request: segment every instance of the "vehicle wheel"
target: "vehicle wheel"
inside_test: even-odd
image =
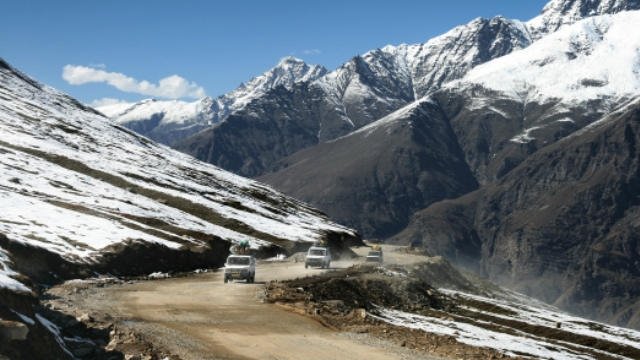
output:
[[[255,275],[252,275],[251,279],[251,283],[255,283]]]
[[[305,269],[309,268],[308,267],[308,264],[305,263]]]
[[[225,276],[224,279],[224,283],[228,283],[228,277]]]

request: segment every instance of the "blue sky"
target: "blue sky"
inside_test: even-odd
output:
[[[38,80],[69,93],[87,103],[104,97],[136,101],[154,94],[171,97],[186,95],[196,97],[202,94],[217,96],[234,88],[241,82],[261,73],[276,64],[280,58],[290,55],[333,69],[353,56],[389,44],[423,42],[473,18],[501,15],[511,18],[528,19],[539,13],[547,0],[511,1],[507,0],[407,1],[403,0],[335,1],[244,0],[226,1],[136,1],[4,0],[0,17],[0,56]],[[180,76],[169,79],[185,91],[173,93],[160,92],[153,88],[140,95],[139,83],[127,89],[138,93],[124,92],[104,83],[70,84],[61,77],[65,65],[80,65],[97,71],[121,73],[129,77],[154,83],[171,75]]]

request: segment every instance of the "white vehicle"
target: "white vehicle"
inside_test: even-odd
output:
[[[253,283],[255,280],[255,273],[256,261],[254,257],[250,255],[229,255],[226,261],[224,269],[224,283],[226,283],[230,280],[246,280],[247,283]]]
[[[310,266],[314,266],[323,268],[329,268],[331,260],[332,260],[331,255],[329,248],[313,246],[314,247],[309,248],[308,252],[305,259],[305,268],[308,268]]]
[[[382,264],[383,262],[383,254],[381,250],[371,250],[373,251],[369,251],[366,258],[366,262],[372,262]]]

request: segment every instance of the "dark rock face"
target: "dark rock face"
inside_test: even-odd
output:
[[[637,234],[640,226],[640,152],[637,145],[640,140],[640,104],[606,117],[602,124],[591,127],[534,153],[502,179],[465,198],[436,204],[417,214],[410,226],[395,238],[406,242],[420,240],[430,251],[445,254],[457,263],[464,263],[475,257],[479,260],[474,264],[492,279],[580,314],[636,328],[640,328],[640,238]],[[461,249],[469,250],[469,256],[460,256]]]
[[[531,154],[540,149],[559,140],[608,114],[619,102],[592,101],[584,104],[574,105],[564,104],[558,99],[548,99],[542,102],[511,98],[474,84],[472,88],[447,88],[434,94],[433,98],[437,100],[450,122],[464,155],[478,182],[485,184],[498,180],[505,175]]]
[[[283,87],[278,87],[259,102],[250,103],[242,112],[230,116],[227,120],[214,127],[201,132],[179,144],[176,148],[190,154],[201,160],[215,164],[223,168],[245,176],[255,176],[262,173],[279,159],[303,148],[316,144],[320,122],[319,118],[322,112],[319,108],[320,103],[310,100],[308,87],[304,83],[291,91]]]
[[[357,227],[368,236],[382,238],[393,234],[405,226],[413,212],[436,201],[459,196],[476,188],[477,184],[465,162],[452,130],[437,104],[429,102],[412,104],[409,110],[388,116],[389,121],[373,128],[365,128],[348,136],[304,150],[284,159],[280,164],[284,169],[263,176],[259,179],[274,185],[289,194],[305,200],[320,208],[334,218]]]

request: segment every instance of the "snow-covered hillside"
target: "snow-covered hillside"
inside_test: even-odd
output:
[[[437,313],[424,315],[379,307],[369,314],[376,319],[392,325],[423,331],[427,333],[451,337],[460,343],[476,347],[493,349],[510,357],[519,357],[529,359],[578,360],[609,359],[634,359],[640,352],[640,332],[595,322],[582,318],[569,315],[549,306],[515,293],[508,299],[491,298],[445,289],[439,290],[461,304],[458,312],[441,316]]]
[[[530,101],[544,102],[549,99],[559,99],[564,103],[581,103],[597,99],[618,99],[636,95],[640,89],[640,38],[628,35],[634,32],[640,21],[640,11],[629,11],[613,15],[605,15],[589,18],[572,25],[564,27],[527,48],[475,68],[459,83],[452,86],[480,84],[484,87],[498,91],[512,98],[526,98]]]
[[[295,83],[313,81],[326,73],[326,69],[317,65],[310,65],[299,59],[292,57],[285,57],[273,68],[243,84],[234,90],[215,99],[208,97],[192,102],[173,100],[166,101],[149,99],[134,103],[120,103],[98,107],[99,111],[111,118],[117,123],[160,142],[171,145],[181,139],[224,120],[230,113],[242,109],[253,100],[263,95],[270,90],[280,86],[290,89]]]
[[[115,245],[133,241],[154,243],[175,249],[207,247],[206,239],[220,238],[230,242],[248,240],[253,248],[276,245],[287,248],[297,242],[311,242],[333,233],[346,239],[355,235],[352,231],[332,223],[316,211],[261,184],[229,173],[152,142],[112,123],[106,118],[56,90],[39,84],[0,60],[0,203],[3,209],[0,215],[0,235],[4,235],[11,241],[46,250],[72,262],[88,263],[99,261],[100,254]],[[25,291],[24,286],[12,279],[11,254],[0,247],[0,286]]]
[[[273,68],[259,76],[252,79],[245,84],[241,84],[238,88],[223,96],[219,99],[222,106],[228,109],[227,114],[244,106],[254,99],[279,86],[283,86],[289,89],[296,83],[312,81],[326,74],[326,69],[318,65],[309,65],[300,59],[289,56],[284,58]]]
[[[563,26],[572,24],[588,17],[609,14],[613,14],[629,10],[636,10],[640,9],[640,1],[636,0],[551,0],[544,8],[540,15],[527,22],[526,26],[533,39],[538,39],[546,35],[554,32]]]

